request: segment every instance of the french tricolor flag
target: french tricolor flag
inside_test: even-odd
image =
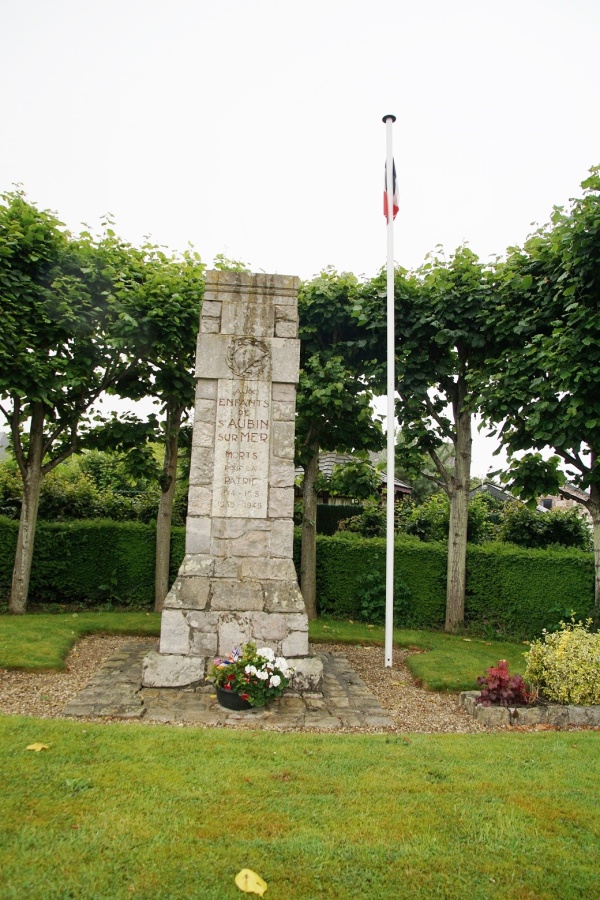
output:
[[[396,175],[395,162],[392,162],[392,194],[393,216],[394,220],[399,210],[397,191]],[[387,184],[387,161],[385,167],[384,190],[384,215],[386,220],[389,224]]]

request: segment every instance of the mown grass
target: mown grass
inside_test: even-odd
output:
[[[524,654],[528,649],[526,645],[520,642],[494,640],[422,630],[394,629],[394,645],[426,651],[407,658],[407,664],[412,674],[428,689],[439,691],[477,690],[477,677],[501,659],[508,660],[510,672],[522,674],[525,668]],[[343,621],[323,618],[310,623],[310,636],[313,641],[331,641],[365,645],[374,644],[384,647],[384,627],[349,621]]]
[[[160,633],[160,614],[139,612],[89,612],[16,616],[0,615],[0,668],[15,668],[29,670],[60,670],[70,649],[80,637],[94,633],[136,634],[156,636]],[[478,676],[501,659],[507,659],[512,673],[523,672],[525,665],[523,655],[527,648],[523,644],[452,635],[436,632],[394,629],[395,645],[427,651],[409,657],[407,663],[412,673],[427,689],[454,691],[476,689]],[[309,630],[311,641],[329,641],[356,644],[373,644],[384,647],[384,627],[348,621],[320,619],[310,623]]]
[[[31,898],[232,898],[240,896],[233,880],[239,869],[250,867],[268,882],[268,898],[475,898],[592,898],[600,896],[600,809],[596,801],[600,770],[599,735],[592,732],[460,735],[348,735],[290,734],[131,725],[106,725],[0,717],[0,776],[2,783],[0,830],[0,893],[4,900]],[[50,748],[37,754],[25,748],[38,740]]]
[[[61,670],[69,650],[83,636],[99,633],[158,636],[160,632],[160,614],[139,612],[90,611],[79,613],[41,614],[17,616],[0,615],[0,668],[32,670]]]

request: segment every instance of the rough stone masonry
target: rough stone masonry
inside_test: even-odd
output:
[[[197,389],[193,433],[185,557],[162,611],[160,653],[151,652],[144,661],[143,684],[148,687],[178,687],[202,682],[212,657],[228,655],[233,648],[252,640],[286,657],[295,671],[291,687],[301,691],[321,690],[322,661],[309,655],[307,612],[297,581],[293,560],[294,451],[296,386],[299,375],[299,353],[297,300],[298,278],[286,276],[213,271],[207,274],[197,347],[196,366]]]

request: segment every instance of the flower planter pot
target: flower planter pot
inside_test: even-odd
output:
[[[240,695],[233,691],[228,691],[215,685],[218,702],[224,708],[238,711],[251,709],[252,705],[248,701],[243,699]]]

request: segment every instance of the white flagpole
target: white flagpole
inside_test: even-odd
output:
[[[393,601],[394,579],[394,511],[395,489],[395,410],[394,405],[395,385],[394,270],[393,232],[394,217],[393,182],[393,165],[392,126],[396,119],[394,115],[388,114],[382,118],[386,126],[386,141],[387,147],[386,162],[387,222],[387,495],[386,518],[386,595],[385,618],[385,667],[392,667],[393,659]]]

